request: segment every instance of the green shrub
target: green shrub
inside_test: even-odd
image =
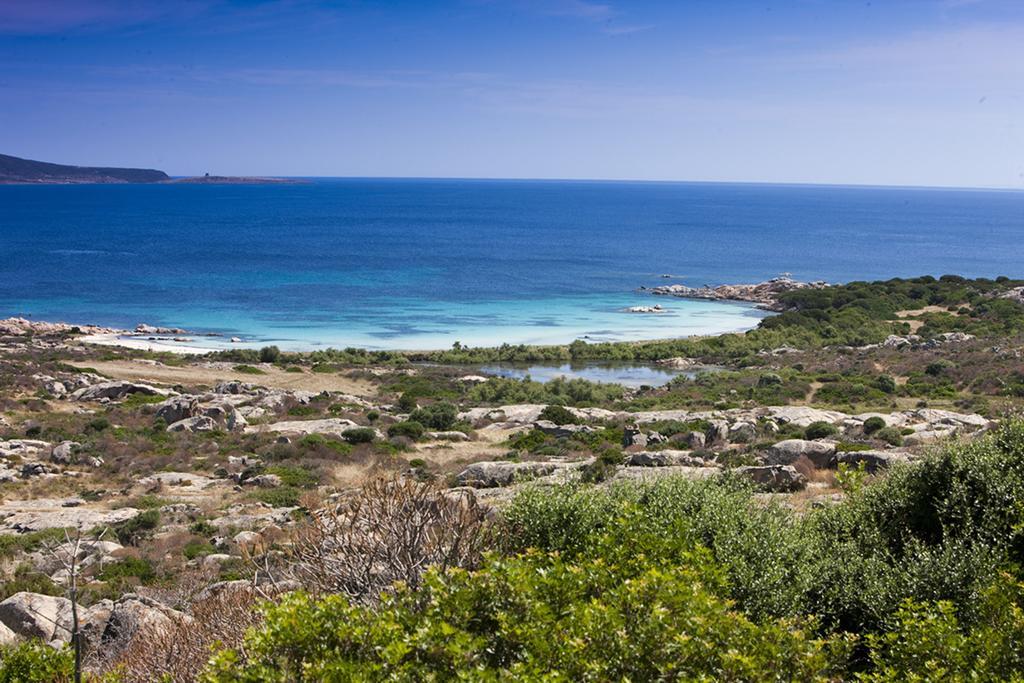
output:
[[[883,441],[893,446],[901,446],[903,443],[903,435],[901,430],[897,427],[883,427],[872,434],[873,438]]]
[[[38,640],[31,640],[17,645],[0,648],[0,683],[70,683],[74,673],[74,655],[71,647],[54,648]]]
[[[262,347],[259,351],[259,361],[265,363],[275,363],[280,359],[281,355],[280,349],[274,345]]]
[[[276,488],[259,490],[250,494],[253,499],[266,503],[274,507],[298,507],[300,504],[300,499],[301,493],[300,489],[290,486],[283,486]]]
[[[720,597],[725,580],[706,552],[694,548],[683,533],[668,540],[653,534],[640,534],[626,547],[614,535],[601,540],[593,555],[569,561],[557,554],[537,554],[491,561],[478,572],[428,573],[420,592],[400,588],[376,609],[352,604],[339,595],[317,600],[296,592],[268,609],[265,629],[249,635],[241,651],[229,650],[214,656],[209,681],[372,680],[451,680],[454,672],[472,672],[472,680],[624,681],[693,680],[793,681],[823,679],[846,655],[846,650],[815,639],[803,624],[750,621]]]
[[[347,443],[356,444],[371,443],[376,437],[376,433],[374,429],[365,427],[349,428],[342,432],[342,437]]]
[[[417,409],[417,402],[415,396],[408,392],[404,392],[399,398],[397,405],[400,411],[410,413]]]
[[[817,421],[808,425],[804,431],[805,438],[811,440],[825,438],[836,435],[839,431],[833,424],[821,421]]]
[[[534,428],[527,432],[522,432],[514,436],[509,440],[509,444],[512,448],[528,452],[532,452],[544,445],[549,439],[549,435],[542,431]]]
[[[864,421],[863,426],[864,433],[869,435],[879,431],[886,427],[886,423],[884,419],[877,416],[873,416]]]
[[[878,376],[875,383],[877,388],[885,394],[892,394],[896,392],[897,388],[897,384],[895,380],[891,375],[883,374]]]
[[[557,425],[575,424],[577,420],[576,416],[570,411],[564,407],[559,405],[548,405],[539,413],[539,420],[546,420],[552,422]]]
[[[317,474],[304,467],[299,466],[277,465],[273,465],[266,468],[266,473],[278,476],[284,486],[300,488],[313,488],[318,484],[320,479]]]
[[[895,625],[890,631],[866,636],[874,671],[862,676],[862,680],[880,683],[914,680],[931,680],[996,682],[1024,680],[1024,647],[1024,585],[1003,574],[984,594],[978,622],[967,629],[957,617],[956,607],[948,601],[925,604],[905,601],[895,616]]]
[[[158,509],[147,509],[135,517],[115,525],[113,531],[122,545],[137,545],[139,541],[149,537],[159,524],[160,514]]]
[[[99,579],[106,582],[121,583],[126,579],[135,579],[144,584],[148,584],[157,578],[156,571],[151,562],[143,558],[126,557],[116,561],[104,564],[102,572],[98,575]]]
[[[441,401],[413,410],[409,417],[409,422],[416,422],[431,430],[442,431],[450,430],[455,423],[458,411],[457,407],[452,403]]]
[[[390,437],[405,437],[414,440],[419,440],[423,435],[425,431],[423,425],[418,422],[412,421],[406,421],[390,425],[387,430]]]
[[[261,369],[254,366],[243,364],[233,366],[234,371],[245,374],[258,375],[265,375],[266,373]]]

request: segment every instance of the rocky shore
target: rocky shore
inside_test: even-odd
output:
[[[708,285],[696,288],[680,284],[664,285],[651,288],[641,287],[640,291],[648,291],[656,295],[671,296],[682,298],[755,303],[758,308],[774,311],[780,311],[784,308],[779,301],[780,295],[793,290],[809,288],[820,289],[827,287],[827,283],[822,281],[808,282],[797,281],[787,277],[779,277],[755,284],[727,284],[712,287]]]

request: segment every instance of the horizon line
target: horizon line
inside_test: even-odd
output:
[[[717,185],[754,185],[878,189],[947,190],[1013,192],[1024,192],[1024,186],[942,185],[849,183],[802,181],[723,180],[615,178],[547,177],[456,176],[350,175],[294,175],[250,174],[230,175],[210,173],[217,176],[229,178],[260,178],[343,180],[423,180],[446,181],[514,182],[619,183],[642,184],[694,184]],[[202,174],[184,175],[169,175],[172,179],[202,177]]]

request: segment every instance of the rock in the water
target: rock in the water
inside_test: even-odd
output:
[[[746,466],[736,468],[732,471],[739,475],[748,478],[760,487],[772,492],[790,492],[803,489],[806,485],[806,478],[791,465],[768,465],[766,466]]]
[[[777,443],[771,446],[765,451],[764,460],[768,465],[790,465],[801,457],[805,457],[809,460],[818,468],[826,468],[830,466],[832,459],[836,452],[836,447],[834,443],[797,439],[788,439]]]
[[[72,602],[65,598],[28,592],[18,592],[0,603],[0,621],[11,631],[21,638],[37,638],[47,643],[62,644],[69,642],[72,630]]]

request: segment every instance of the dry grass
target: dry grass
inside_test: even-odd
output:
[[[240,381],[278,389],[311,391],[316,392],[326,391],[346,393],[363,397],[375,395],[374,384],[367,380],[334,373],[288,372],[274,366],[264,364],[259,367],[265,374],[255,375],[235,371],[230,363],[212,365],[202,364],[192,364],[181,366],[154,365],[132,360],[105,361],[91,360],[68,363],[80,367],[90,367],[113,379],[151,382],[160,384],[194,386],[199,385],[212,386],[224,381]]]

